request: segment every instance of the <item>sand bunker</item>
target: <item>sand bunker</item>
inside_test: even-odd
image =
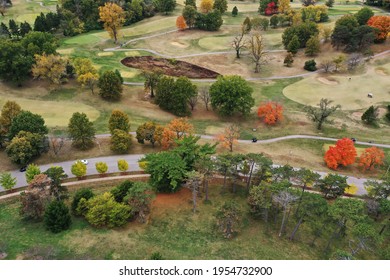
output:
[[[171,45],[181,48],[186,48],[187,46],[187,44],[181,43],[176,41],[172,41],[174,42],[171,42]]]
[[[318,77],[317,80],[324,84],[329,85],[335,85],[339,84],[338,81],[334,80],[332,80],[322,77]]]

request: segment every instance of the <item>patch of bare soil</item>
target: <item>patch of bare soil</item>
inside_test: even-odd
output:
[[[189,189],[187,188],[183,188],[178,191],[179,192],[173,193],[159,193],[153,201],[151,206],[152,210],[153,213],[153,209],[158,210],[156,209],[174,208],[181,205],[187,205],[189,200],[191,199],[191,193]]]
[[[376,72],[376,73],[380,75],[387,76],[388,75],[385,71],[381,69],[377,69]]]
[[[183,61],[172,59],[158,58],[151,56],[139,56],[137,57],[130,57],[124,58],[121,62],[124,66],[150,71],[154,69],[159,69],[166,75],[178,77],[185,76],[189,78],[200,79],[211,79],[215,78],[220,74],[214,71]]]

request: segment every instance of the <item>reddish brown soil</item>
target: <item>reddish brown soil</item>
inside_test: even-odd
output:
[[[121,62],[124,66],[150,71],[155,69],[159,69],[166,75],[178,77],[185,76],[189,78],[200,79],[210,79],[215,78],[220,74],[216,72],[193,64],[186,62],[178,60],[161,58],[157,58],[152,56],[138,56],[136,57],[130,57],[124,58]]]

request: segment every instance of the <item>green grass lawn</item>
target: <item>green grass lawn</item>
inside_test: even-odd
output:
[[[12,19],[19,23],[26,21],[32,25],[34,24],[35,19],[41,12],[46,13],[56,10],[56,6],[58,2],[57,0],[47,1],[49,0],[44,1],[30,0],[32,1],[20,0],[12,0],[13,6],[7,9],[5,16],[0,18],[0,22],[4,22],[8,25],[9,20]],[[38,3],[43,1],[44,5],[43,7]]]
[[[330,75],[322,76],[313,75],[285,88],[283,92],[286,97],[290,99],[305,105],[317,105],[321,98],[327,98],[333,100],[335,104],[341,104],[344,111],[345,110],[353,110],[367,108],[372,105],[376,105],[389,101],[389,92],[385,89],[390,89],[390,80],[388,75],[384,74],[378,73],[374,69],[362,75],[356,76],[339,75],[337,76]],[[367,93],[372,93],[375,98],[368,98]],[[388,69],[388,65],[383,65],[381,69]]]

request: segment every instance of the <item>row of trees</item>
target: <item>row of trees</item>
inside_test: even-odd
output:
[[[337,141],[335,146],[330,146],[325,154],[324,159],[328,167],[335,170],[340,166],[347,166],[355,163],[357,157],[358,157],[356,149],[352,140],[348,138],[344,138]],[[383,165],[384,165],[385,154],[383,150],[376,147],[371,147],[364,150],[359,157],[359,165],[364,171],[368,170],[372,170]]]

